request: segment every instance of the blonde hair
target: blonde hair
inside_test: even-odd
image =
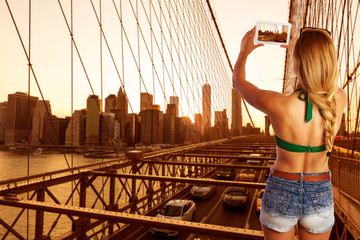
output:
[[[334,45],[330,35],[326,30],[318,29],[310,29],[302,32],[296,43],[294,51],[294,56],[297,67],[299,79],[303,88],[308,94],[310,100],[317,105],[321,112],[323,119],[324,135],[327,151],[331,152],[335,136],[336,110],[335,94],[338,89],[338,76],[339,78],[338,64]]]

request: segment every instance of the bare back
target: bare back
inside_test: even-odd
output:
[[[268,114],[275,132],[280,138],[290,143],[308,146],[319,146],[324,144],[324,129],[322,125],[322,118],[318,110],[318,108],[314,103],[313,110],[313,115],[312,120],[305,124],[306,102],[299,100],[299,92],[296,92],[290,95],[282,97],[279,102],[282,107],[277,107],[276,112],[270,113]],[[274,168],[285,171],[310,173],[315,172],[323,172],[328,170],[328,164],[326,160],[326,151],[313,153],[306,152],[302,153],[291,152],[280,148],[276,146],[277,158]],[[345,92],[340,88],[335,95],[336,107],[336,133],[338,132],[340,125],[343,111],[345,106],[346,100]]]

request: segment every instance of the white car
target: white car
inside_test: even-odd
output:
[[[185,199],[173,199],[168,202],[164,205],[160,211],[156,216],[156,217],[176,220],[189,221],[193,220],[195,216],[196,207],[195,203],[191,200]],[[154,235],[163,236],[176,236],[180,233],[179,232],[172,230],[155,228],[151,228],[150,230]]]
[[[262,154],[254,153],[249,155],[250,159],[247,160],[247,163],[250,165],[259,165],[263,162],[261,160],[257,159],[251,159],[251,157],[257,157],[255,158],[260,157],[262,157]]]
[[[216,191],[216,187],[215,185],[203,184],[195,184],[190,191],[192,197],[195,198],[206,199],[210,198],[215,191]]]

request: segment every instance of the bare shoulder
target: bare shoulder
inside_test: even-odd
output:
[[[258,109],[269,115],[276,113],[277,113],[284,103],[286,103],[285,98],[286,100],[286,95],[285,95],[281,93],[269,90],[260,90],[256,95],[254,93],[253,97],[255,98],[254,100],[254,106]]]
[[[346,103],[346,93],[344,89],[340,88],[338,88],[338,90],[336,94],[335,95],[335,99],[336,103],[341,110],[343,111],[344,107],[345,109]]]

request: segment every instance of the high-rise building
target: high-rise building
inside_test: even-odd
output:
[[[176,105],[174,104],[167,104],[166,114],[171,114],[176,116]]]
[[[76,147],[80,146],[84,143],[85,139],[85,135],[86,115],[86,111],[87,110],[83,109],[82,110],[78,110],[74,111],[73,115],[71,118],[66,130],[66,134],[65,143],[67,145],[77,146]]]
[[[128,111],[128,102],[125,90],[121,87],[120,87],[118,91],[116,102],[116,109],[118,109],[122,110],[125,116],[127,115]]]
[[[18,142],[28,142],[30,137],[33,116],[34,112],[38,99],[37,97],[31,96],[25,93],[18,92],[8,95],[7,121],[5,133],[5,144],[14,144]]]
[[[207,128],[211,127],[211,88],[209,84],[204,84],[202,88],[202,109],[203,123],[205,128]]]
[[[0,144],[1,144],[5,143],[5,133],[7,121],[7,102],[4,102],[0,103]]]
[[[121,128],[120,122],[117,120],[115,120],[114,125],[114,134],[113,132],[114,136],[114,138],[117,142],[120,138],[120,134]]]
[[[147,109],[153,109],[153,95],[152,95],[148,93],[141,93],[140,106],[140,112]]]
[[[110,113],[112,110],[117,108],[116,102],[117,104],[117,98],[115,94],[110,94],[109,96],[105,98],[105,111],[106,113]]]
[[[113,139],[114,139],[114,135],[115,119],[115,114],[113,113],[102,113],[101,118],[102,118],[101,121],[100,126],[101,124],[101,141],[104,143],[110,143],[112,138]]]
[[[34,111],[34,114],[32,124],[31,144],[39,144],[43,143],[44,137],[44,122],[46,117],[49,118],[47,111],[48,109],[50,116],[51,114],[51,109],[50,102],[45,100],[46,101],[42,101],[42,100],[37,102],[36,107]]]
[[[175,105],[176,117],[179,117],[179,97],[177,96],[170,96],[170,104],[174,104]]]
[[[189,143],[193,142],[193,134],[191,131],[190,125],[192,124],[190,118],[188,117],[177,117],[175,123],[175,140],[177,144],[181,144],[185,142],[186,141]]]
[[[222,138],[227,137],[228,131],[228,120],[226,112],[226,109],[222,110],[224,111],[215,111],[215,127],[217,130],[217,138]]]
[[[99,143],[100,125],[101,106],[101,102],[97,95],[90,95],[87,100],[86,119],[86,136],[85,141],[88,143]]]
[[[146,109],[142,111],[141,110],[140,116],[141,114],[141,142],[145,145],[149,145],[159,143],[163,143],[163,112],[160,111],[156,109]]]
[[[63,145],[65,144],[66,130],[70,120],[69,118],[59,118],[55,116],[53,116],[50,118],[46,117],[44,121],[44,134],[43,143],[46,145]]]
[[[127,146],[133,146],[137,143],[141,141],[140,138],[140,129],[141,127],[140,118],[137,114],[133,113],[134,114],[128,114],[127,116],[125,128],[125,138]]]
[[[195,114],[195,128],[200,134],[201,136],[203,133],[203,128],[202,115],[200,113],[196,113],[198,114]]]
[[[231,131],[233,136],[238,136],[242,134],[242,112],[241,101],[241,97],[237,90],[233,88],[232,91],[232,112]]]

